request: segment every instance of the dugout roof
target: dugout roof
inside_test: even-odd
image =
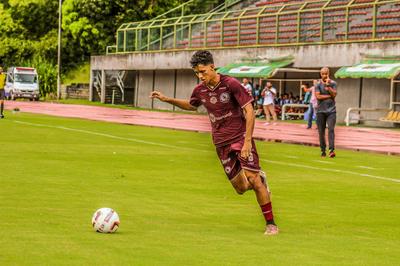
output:
[[[218,73],[227,75],[238,78],[269,78],[275,75],[279,68],[284,68],[294,63],[294,57],[290,56],[286,56],[288,57],[284,57],[273,59],[269,59],[265,61],[259,62],[255,59],[243,60],[242,62],[234,63],[229,64],[223,67],[218,68]]]
[[[340,68],[335,74],[335,78],[374,78],[393,79],[400,74],[400,56],[384,57],[370,56],[365,58],[359,63],[352,66],[344,67]]]

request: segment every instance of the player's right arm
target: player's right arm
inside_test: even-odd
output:
[[[191,103],[187,100],[182,99],[170,98],[162,94],[161,92],[157,91],[153,91],[149,97],[154,99],[154,98],[158,99],[163,102],[166,102],[173,105],[185,110],[194,111],[198,110],[196,109],[198,108],[190,104]]]

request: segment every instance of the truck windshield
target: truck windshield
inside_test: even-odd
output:
[[[37,75],[31,74],[15,74],[15,82],[26,83],[37,83]]]

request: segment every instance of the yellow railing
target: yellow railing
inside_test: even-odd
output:
[[[248,47],[294,45],[346,42],[367,41],[400,40],[400,0],[378,0],[365,3],[358,3],[354,0],[349,1],[343,5],[335,5],[335,0],[319,0],[282,5],[269,5],[261,7],[209,13],[130,23],[122,25],[117,32],[117,42],[116,46],[107,47],[107,53],[126,53],[164,51],[207,48],[212,49],[231,47]]]

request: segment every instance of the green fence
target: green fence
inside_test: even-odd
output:
[[[107,53],[126,53],[181,50],[186,49],[214,49],[230,47],[249,47],[295,45],[365,41],[400,40],[400,0],[391,0],[375,1],[359,3],[353,0],[344,5],[332,0],[321,0],[282,5],[268,5],[263,7],[238,10],[210,12],[206,14],[188,15],[170,18],[159,18],[153,20],[123,24],[117,31],[117,42],[116,46],[107,47]]]

